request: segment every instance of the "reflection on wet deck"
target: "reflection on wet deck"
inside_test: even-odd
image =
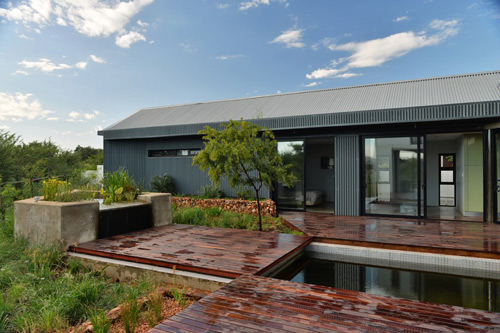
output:
[[[363,246],[454,255],[458,255],[500,259],[500,224],[485,224],[478,222],[451,221],[360,216],[356,217],[306,212],[283,212],[279,215],[297,229],[319,241],[333,243],[358,246]]]
[[[202,299],[154,328],[149,332],[199,332],[214,331],[243,332],[272,331],[304,332],[318,331],[322,332],[341,331],[347,332],[358,331],[393,331],[416,332],[443,331],[500,331],[500,314],[446,305],[442,305],[402,299],[369,295],[365,293],[344,290],[254,276],[242,276],[224,287]]]
[[[258,274],[270,267],[289,255],[303,248],[310,242],[311,238],[307,236],[302,236],[231,229],[212,228],[187,225],[169,225],[101,239],[71,247],[69,251],[166,267],[171,267],[175,265],[178,269],[231,278],[235,278],[243,274]]]

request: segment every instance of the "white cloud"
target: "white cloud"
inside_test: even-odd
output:
[[[17,70],[11,74],[14,75],[21,75],[28,76],[29,74],[28,72],[20,70]]]
[[[60,64],[56,64],[45,58],[41,58],[37,61],[30,61],[24,60],[18,63],[21,66],[26,69],[36,69],[41,71],[45,73],[50,73],[56,70],[69,69],[73,68],[74,66],[63,63]]]
[[[92,61],[96,63],[105,63],[105,59],[98,57],[92,54],[89,56]]]
[[[302,48],[306,45],[302,42],[303,29],[290,29],[288,30],[283,32],[283,33],[272,40],[271,43],[279,43],[283,44],[288,48]]]
[[[6,125],[0,125],[0,130],[1,130],[5,131],[10,129],[10,127]]]
[[[232,4],[228,3],[218,3],[217,5],[216,3],[216,8],[222,10],[227,8]]]
[[[314,87],[320,84],[319,82],[315,81],[312,82],[308,84],[302,85],[305,87]]]
[[[179,46],[181,46],[185,52],[189,53],[193,53],[197,51],[198,49],[193,45],[189,43],[179,43]]]
[[[0,8],[0,16],[10,20],[16,21],[20,21],[26,23],[34,23],[43,26],[49,23],[52,10],[51,0],[31,0],[29,3],[26,1],[21,2],[17,7],[10,6],[9,8]]]
[[[48,121],[57,121],[61,119],[58,117],[49,117],[45,119]]]
[[[43,119],[48,117],[48,115],[54,113],[54,112],[43,108],[39,100],[33,98],[31,94],[27,94],[17,93],[13,94],[0,92],[0,120],[5,121],[20,122],[26,119],[32,120],[37,119]]]
[[[130,45],[137,42],[142,41],[146,41],[146,39],[143,35],[136,31],[130,31],[130,32],[120,35],[115,38],[115,44],[120,47],[123,48],[130,48]]]
[[[149,24],[145,22],[144,22],[139,19],[138,21],[137,19],[137,24],[141,27],[145,27],[149,26]]]
[[[253,0],[249,1],[244,1],[240,3],[240,5],[239,9],[243,11],[246,10],[253,8],[255,8],[262,4],[265,5],[269,5],[270,1],[268,0]]]
[[[87,64],[87,62],[83,61],[81,62],[79,62],[75,64],[75,67],[79,69],[84,70],[86,68]]]
[[[84,116],[85,119],[90,120],[94,119],[99,115],[99,111],[93,110],[93,113],[85,113]]]
[[[306,75],[307,79],[339,78],[346,78],[357,76],[355,73],[347,73],[348,70],[355,68],[362,68],[379,66],[395,58],[401,57],[414,50],[429,46],[437,45],[449,37],[458,34],[458,20],[451,20],[447,21],[439,20],[434,20],[429,25],[429,29],[438,31],[434,33],[428,31],[416,32],[410,31],[398,33],[386,37],[360,42],[352,42],[339,45],[332,44],[327,47],[333,51],[345,51],[351,53],[350,56],[332,61],[331,65],[324,68],[317,69]],[[337,66],[342,63],[346,63],[342,68]]]
[[[81,1],[79,0],[29,0],[31,1],[23,0],[16,6],[11,5],[6,8],[0,8],[0,17],[27,25],[34,24],[41,28],[50,25],[57,24],[63,26],[71,26],[78,32],[90,37],[108,37],[114,34],[119,34],[123,35],[126,27],[134,16],[142,10],[142,8],[152,3],[155,0],[134,0],[124,1],[112,0],[108,1],[90,0]],[[138,20],[137,23],[143,28],[148,24]],[[39,28],[33,31],[40,33]]]
[[[238,55],[223,55],[215,57],[215,59],[225,61],[223,60],[227,60],[234,59],[244,57],[244,55],[240,54],[236,54]]]
[[[346,72],[348,73],[344,73],[336,75],[335,78],[349,78],[363,75],[364,74],[356,73]]]
[[[72,119],[78,119],[81,115],[81,113],[74,111],[71,112],[67,115]]]
[[[67,23],[63,18],[59,17],[56,19],[56,23],[61,26],[67,26]]]
[[[31,38],[25,35],[26,34],[22,34],[18,36],[19,38],[29,40],[33,40],[33,38]]]
[[[400,22],[403,21],[408,20],[408,16],[400,16],[402,17],[398,17],[392,21],[396,22]]]

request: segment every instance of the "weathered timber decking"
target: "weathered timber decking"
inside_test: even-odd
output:
[[[231,278],[235,278],[243,274],[259,274],[310,243],[312,237],[264,232],[260,232],[232,229],[211,228],[205,227],[179,224],[154,228],[106,238],[70,247],[69,251],[166,267],[171,267],[175,265],[178,269]]]
[[[360,217],[338,216],[331,214],[304,212],[283,212],[279,215],[295,228],[321,242],[392,249],[479,257],[500,259],[500,224],[485,224],[478,222],[448,221],[415,219],[359,216]]]
[[[245,275],[199,301],[155,327],[149,332],[204,332],[208,331],[247,332],[274,331],[303,332],[317,331],[321,332],[342,331],[346,332],[367,331],[393,331],[416,332],[451,331],[471,330],[476,331],[500,331],[500,314],[478,310],[394,298],[375,296],[364,293],[331,288],[254,276]]]

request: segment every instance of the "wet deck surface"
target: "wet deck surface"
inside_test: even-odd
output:
[[[71,247],[69,251],[166,267],[171,267],[175,265],[177,269],[231,278],[235,278],[243,274],[258,274],[277,263],[284,258],[308,245],[311,239],[307,236],[302,236],[263,232],[259,232],[231,229],[212,228],[179,224],[164,226],[101,239]]]
[[[331,214],[304,212],[283,212],[279,215],[299,230],[319,241],[333,243],[350,245],[436,253],[455,255],[461,255],[500,259],[500,224],[485,224],[477,222],[448,221],[377,217],[370,217],[364,216],[360,217],[338,216]]]
[[[360,331],[394,331],[419,332],[471,330],[476,331],[500,331],[500,314],[478,310],[393,298],[374,296],[363,293],[254,276],[242,276],[219,290],[202,299],[154,328],[149,332],[196,332],[217,331],[240,332],[278,331],[303,332],[320,331],[324,332],[339,331],[351,332]]]

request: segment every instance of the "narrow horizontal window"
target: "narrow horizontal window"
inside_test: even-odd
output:
[[[202,149],[197,148],[193,148],[191,149],[174,149],[152,150],[148,150],[148,157],[185,157],[194,156],[198,154],[201,150]]]

